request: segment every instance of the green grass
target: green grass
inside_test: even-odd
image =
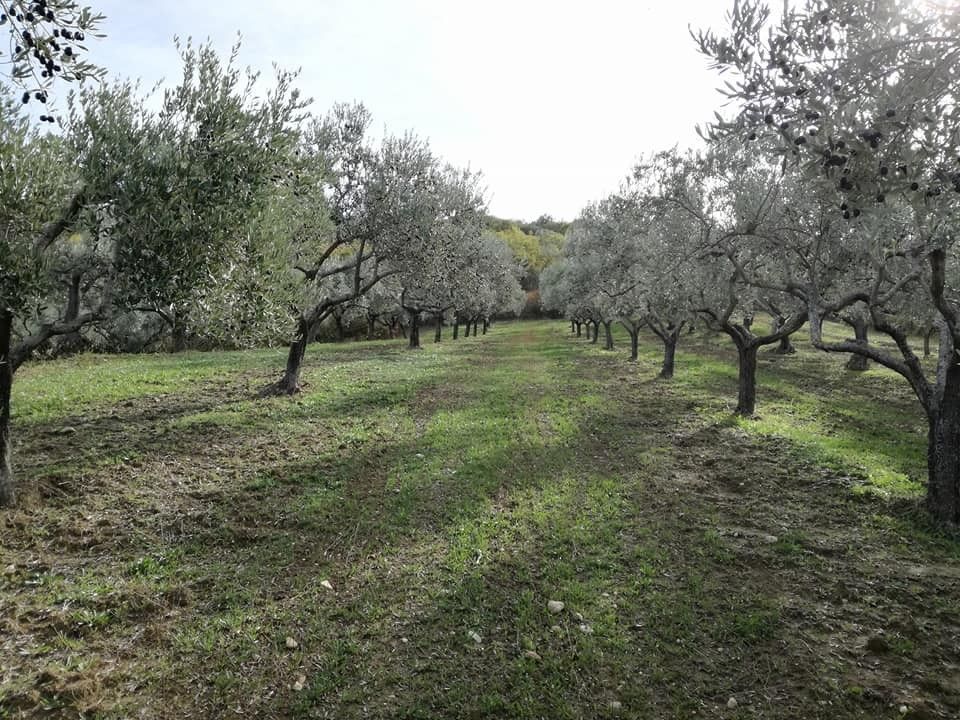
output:
[[[847,355],[830,355],[810,348],[801,331],[795,338],[796,355],[784,357],[772,355],[768,348],[760,350],[757,417],[735,420],[742,429],[755,434],[790,441],[791,449],[810,461],[856,477],[864,490],[888,497],[915,497],[922,493],[926,475],[926,424],[919,404],[903,378],[875,364],[868,372],[851,372],[843,368]],[[677,355],[677,372],[673,385],[696,405],[705,418],[718,422],[729,417],[736,401],[737,375],[736,354],[731,341],[724,334],[682,338]],[[654,365],[660,361],[658,340],[651,334],[643,342],[641,362]],[[628,346],[628,339],[622,330],[616,335],[621,354]],[[844,330],[827,325],[827,336],[839,338]]]
[[[923,439],[910,397],[886,372],[845,373],[838,359],[811,352],[761,363],[758,419],[731,418],[737,380],[729,349],[713,338],[684,338],[674,381],[656,380],[660,349],[647,337],[639,363],[627,362],[625,342],[612,354],[570,337],[563,323],[498,324],[489,335],[405,351],[400,341],[311,346],[303,393],[295,398],[255,398],[283,364],[280,351],[81,359],[29,366],[16,380],[16,466],[30,497],[26,508],[5,514],[0,623],[16,630],[0,639],[0,717],[37,714],[44,705],[79,717],[280,717],[487,718],[892,717],[901,702],[946,718],[960,705],[960,687],[919,682],[942,671],[955,621],[960,544],[925,524],[912,507],[921,492]],[[884,623],[892,652],[863,663],[862,631]],[[893,675],[916,691],[897,696],[886,679]],[[562,613],[549,613],[548,600],[563,601]],[[725,708],[731,694],[741,703],[736,713]],[[900,621],[921,612],[924,624]]]

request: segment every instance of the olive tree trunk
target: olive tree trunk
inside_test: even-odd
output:
[[[611,328],[612,324],[612,321],[604,321],[603,325],[605,333],[605,342],[604,349],[609,351],[614,349],[613,337]]]
[[[669,379],[673,377],[675,368],[675,355],[679,334],[679,330],[664,336],[662,340],[664,347],[664,353],[662,367],[659,376],[665,379]]]
[[[791,336],[782,337],[774,351],[775,354],[785,355],[796,354],[796,349],[792,343]]]
[[[939,403],[933,406],[928,414],[929,429],[928,438],[928,476],[927,507],[932,516],[941,521],[953,524],[960,524],[960,366],[953,362],[948,369],[942,398]]]
[[[735,412],[738,415],[746,417],[752,416],[755,412],[756,402],[756,381],[758,345],[754,343],[741,343],[737,342],[739,366],[738,375],[738,402]]]
[[[442,338],[442,334],[443,314],[435,315],[436,324],[435,331],[434,342],[437,343],[441,342]]]
[[[866,320],[859,317],[855,317],[845,321],[855,330],[855,342],[866,345],[869,339],[868,334],[868,326]],[[857,354],[851,354],[845,366],[848,370],[861,372],[869,369],[869,361],[867,357]]]
[[[188,346],[188,339],[187,328],[185,320],[178,315],[175,315],[173,325],[171,330],[172,340],[172,353],[178,353],[184,352]]]
[[[283,376],[275,385],[268,389],[268,394],[289,395],[298,393],[301,389],[300,382],[301,369],[309,340],[309,328],[302,318],[298,324],[297,334],[289,346],[287,359]]]
[[[64,322],[74,322],[79,316],[80,312],[83,272],[75,271],[71,276],[68,291],[68,297],[66,309],[64,316]],[[74,354],[82,351],[86,344],[81,332],[78,330],[57,339],[55,349],[56,355]]]
[[[0,312],[0,507],[12,507],[16,502],[16,490],[11,463],[10,408],[13,373],[11,352],[12,346],[12,330],[13,318],[10,312]]]
[[[408,311],[410,322],[408,349],[420,349],[420,313],[417,311]]]

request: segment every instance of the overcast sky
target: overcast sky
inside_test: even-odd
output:
[[[91,44],[89,58],[114,74],[141,78],[149,84],[160,79],[177,80],[180,68],[172,37],[209,38],[225,52],[242,32],[241,63],[269,72],[271,63],[302,70],[299,86],[320,114],[335,101],[361,100],[372,111],[376,127],[399,133],[409,128],[429,139],[435,150],[449,161],[483,171],[493,214],[531,220],[544,213],[571,220],[584,204],[614,189],[636,159],[646,153],[671,146],[696,144],[695,123],[707,121],[723,99],[715,90],[718,80],[689,38],[688,27],[719,26],[727,7],[727,0],[579,0],[285,0],[89,0],[106,15],[104,40]]]

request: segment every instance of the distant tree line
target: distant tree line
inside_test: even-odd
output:
[[[543,309],[540,294],[540,276],[544,269],[557,259],[561,252],[570,223],[554,220],[548,215],[543,215],[532,223],[501,219],[488,215],[486,223],[509,247],[523,269],[521,284],[527,295],[525,305],[521,314],[525,318],[538,318],[549,312]]]

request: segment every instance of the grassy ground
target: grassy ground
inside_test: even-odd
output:
[[[639,364],[572,337],[562,322],[498,325],[490,335],[406,352],[398,341],[311,347],[304,394],[296,398],[253,399],[283,364],[278,351],[113,358],[92,357],[28,367],[17,377],[15,426],[18,475],[35,492],[25,508],[0,514],[0,717],[515,718],[956,718],[960,710],[960,543],[926,526],[919,511],[924,451],[923,421],[904,383],[881,369],[858,375],[842,370],[843,359],[811,352],[761,360],[758,419],[735,421],[735,356],[720,338],[683,338],[675,381],[656,381],[660,349],[646,337]],[[565,603],[557,615],[547,611],[550,599]]]

